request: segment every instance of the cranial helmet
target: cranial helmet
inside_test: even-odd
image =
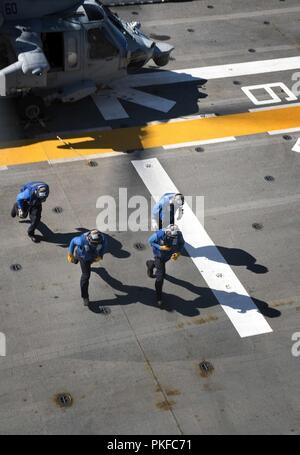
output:
[[[91,245],[98,245],[102,243],[102,236],[100,231],[96,230],[92,230],[88,235],[87,237],[88,241]]]
[[[177,225],[172,224],[170,225],[164,229],[167,236],[168,237],[177,237],[177,236],[180,231]]]
[[[37,198],[41,200],[41,201],[45,201],[47,198],[49,194],[48,188],[46,186],[42,186],[42,185],[37,188],[36,193]]]
[[[183,206],[184,204],[184,197],[181,193],[177,193],[177,195],[176,193],[173,199],[173,202],[180,206]]]

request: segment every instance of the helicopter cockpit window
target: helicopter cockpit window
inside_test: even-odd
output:
[[[89,21],[96,21],[103,20],[104,18],[102,13],[100,9],[96,5],[90,4],[84,4],[83,6],[86,13],[88,17]]]
[[[89,55],[91,59],[99,59],[103,58],[112,57],[118,55],[118,49],[108,40],[103,31],[99,28],[88,29],[88,41],[90,45]]]
[[[104,5],[102,5],[103,8],[105,12],[110,20],[120,31],[124,33],[125,32],[123,24],[121,22],[116,14],[112,13],[108,7]]]
[[[64,46],[63,33],[59,32],[50,32],[48,33],[41,33],[41,37],[43,45],[43,49],[47,59],[50,65],[50,71],[62,71],[64,68]]]

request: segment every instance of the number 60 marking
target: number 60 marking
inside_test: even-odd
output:
[[[5,14],[8,15],[16,15],[18,12],[17,4],[14,2],[4,3]]]

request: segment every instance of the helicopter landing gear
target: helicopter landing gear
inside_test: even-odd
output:
[[[42,98],[37,96],[28,95],[19,99],[18,104],[18,111],[21,118],[26,121],[31,122],[38,122],[44,117],[45,111],[45,104]]]

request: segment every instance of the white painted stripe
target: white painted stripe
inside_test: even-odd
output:
[[[126,155],[125,154],[124,152],[106,152],[108,153],[103,153],[88,155],[82,155],[77,157],[67,158],[56,159],[52,160],[48,160],[49,165],[50,164],[57,164],[71,162],[76,161],[80,161],[94,159],[98,159],[102,158],[113,157],[122,155]]]
[[[299,127],[291,128],[286,129],[278,130],[269,131],[268,134],[271,135],[284,134],[289,133],[296,132],[300,131],[300,118],[299,121]]]
[[[153,126],[162,124],[167,123],[174,123],[185,122],[188,120],[196,120],[205,119],[209,118],[216,117],[216,114],[212,113],[210,114],[202,114],[187,116],[180,117],[176,118],[160,120],[161,121],[155,121],[147,122],[148,127],[149,126]]]
[[[96,106],[101,114],[105,120],[112,120],[125,118],[129,117],[125,110],[121,104],[116,97],[112,94],[105,95],[101,94],[93,94],[92,98]]]
[[[237,139],[234,137],[225,137],[223,138],[219,138],[206,140],[196,141],[186,142],[182,143],[178,143],[170,145],[165,145],[161,147],[166,150],[186,147],[190,147],[199,145],[203,145],[210,144],[226,142],[234,141]]]
[[[292,149],[292,151],[300,153],[300,138],[299,138]]]
[[[189,206],[186,204],[183,218],[177,222],[181,229],[186,242],[185,248],[191,257],[194,263],[226,313],[241,337],[245,337],[272,332],[271,328],[263,316],[259,311],[251,298],[221,254]],[[178,192],[178,190],[170,178],[157,159],[147,159],[149,160],[132,161],[133,165],[154,199],[157,201],[161,195],[167,192]]]
[[[267,111],[269,110],[282,109],[294,107],[298,107],[300,106],[300,102],[296,103],[294,103],[278,105],[272,105],[264,107],[258,108],[249,109],[248,111],[251,112]]]
[[[209,80],[259,74],[300,69],[300,56],[263,60],[221,65],[213,66],[164,71],[160,70],[149,73],[145,73],[134,75],[130,75],[112,83],[111,85],[116,88],[150,86],[186,82],[194,82],[198,80],[205,79]]]
[[[6,166],[0,166],[0,171],[4,171],[8,170],[8,167]]]

